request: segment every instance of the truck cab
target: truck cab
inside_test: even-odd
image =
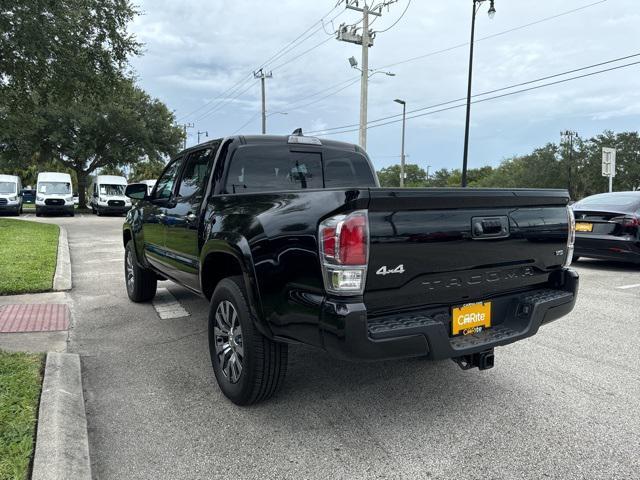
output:
[[[65,214],[71,216],[75,214],[71,177],[68,173],[52,172],[42,172],[38,174],[36,192],[36,216],[52,213]]]
[[[8,175],[0,175],[0,213],[9,213],[18,216],[22,211],[23,200],[22,195],[22,187],[21,180],[18,176]]]
[[[110,175],[97,175],[92,180],[89,187],[90,200],[89,205],[93,213],[99,216],[105,214],[124,214],[129,211],[131,207],[131,200],[125,196],[125,190],[128,183],[125,177]]]

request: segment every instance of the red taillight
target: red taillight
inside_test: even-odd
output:
[[[327,257],[335,258],[336,254],[336,227],[325,227],[322,231],[323,252]]]
[[[358,210],[345,215],[343,214],[330,217],[322,221],[319,226],[318,236],[320,247],[320,257],[325,287],[328,293],[340,295],[347,295],[362,294],[364,290],[367,269],[368,253],[368,216],[366,210]]]
[[[365,265],[367,262],[367,246],[366,217],[361,215],[348,217],[344,222],[340,231],[339,239],[340,243],[339,256],[339,260],[342,265]]]
[[[638,217],[634,216],[628,216],[623,219],[623,226],[628,227],[635,227],[640,226],[640,220]]]

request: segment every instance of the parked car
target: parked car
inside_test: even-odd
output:
[[[581,257],[629,262],[640,265],[640,191],[630,191],[599,194],[588,197],[576,203],[572,206],[576,220],[576,241],[574,259]]]
[[[74,207],[71,176],[66,173],[52,172],[40,172],[37,177],[36,200],[36,217],[46,213],[60,213],[74,216],[75,211]]]
[[[0,213],[9,213],[18,216],[22,211],[23,200],[21,192],[22,192],[22,186],[20,178],[18,176],[8,175],[0,175]]]
[[[22,196],[23,200],[23,205],[26,204],[35,204],[36,196],[36,190],[34,189],[28,188],[24,189],[24,187],[21,191]]]
[[[494,364],[494,348],[535,335],[540,328],[573,310],[578,286],[578,275],[568,267],[572,260],[573,224],[566,190],[414,189],[380,188],[368,155],[358,146],[294,134],[290,136],[238,136],[208,142],[180,153],[166,167],[150,197],[145,184],[128,185],[127,196],[139,200],[127,216],[123,229],[126,289],[133,302],[149,301],[155,296],[157,279],[169,279],[210,300],[208,339],[213,372],[223,393],[236,404],[245,405],[269,398],[284,381],[288,344],[301,343],[318,347],[337,357],[353,360],[379,360],[421,356],[433,360],[452,358],[463,368],[489,369]]]
[[[108,175],[99,175],[94,177],[90,185],[89,190],[91,196],[90,205],[93,213],[99,216],[106,213],[117,214],[123,214],[129,211],[131,207],[131,200],[125,196],[125,190],[127,185],[127,181],[125,177]]]

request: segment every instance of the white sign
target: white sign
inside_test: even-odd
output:
[[[616,173],[616,149],[612,148],[604,147],[602,149],[602,176],[609,177],[615,177]]]

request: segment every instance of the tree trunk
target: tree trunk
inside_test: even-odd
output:
[[[87,208],[86,198],[86,194],[88,175],[86,171],[82,169],[77,169],[76,172],[78,188],[79,202],[79,208]]]

